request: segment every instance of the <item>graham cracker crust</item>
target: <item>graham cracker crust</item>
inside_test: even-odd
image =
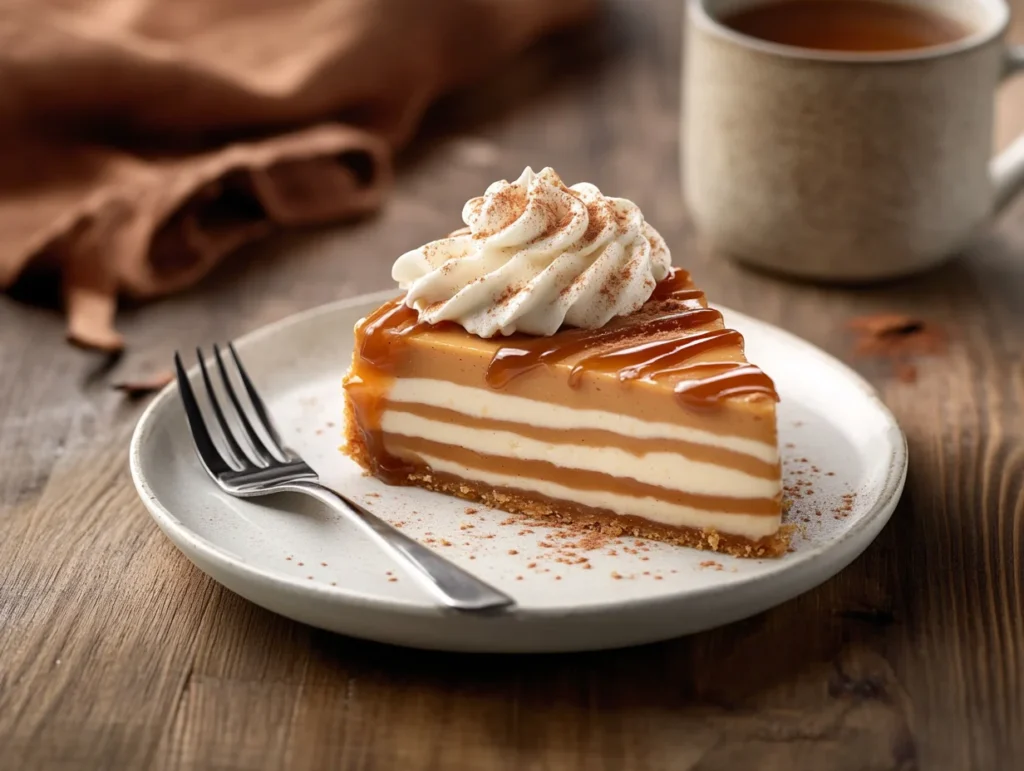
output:
[[[779,557],[787,552],[793,527],[784,526],[775,534],[755,541],[719,532],[712,528],[670,527],[638,517],[585,506],[513,488],[498,489],[435,471],[421,465],[389,483],[420,487],[511,513],[548,521],[555,525],[568,526],[613,537],[633,536],[745,558]],[[369,453],[355,422],[350,403],[345,399],[346,443],[341,450],[372,475]]]

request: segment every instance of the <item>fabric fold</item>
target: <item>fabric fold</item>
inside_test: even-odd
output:
[[[542,35],[586,19],[595,0],[329,0],[123,0],[97,3],[92,0],[0,0],[0,81],[7,86],[0,98],[0,140],[5,147],[0,179],[0,288],[10,287],[30,264],[39,260],[58,267],[71,341],[110,352],[124,346],[114,324],[118,295],[144,300],[184,289],[202,279],[227,253],[278,228],[319,224],[363,216],[380,208],[392,179],[392,153],[410,138],[426,107],[441,93],[477,79]]]

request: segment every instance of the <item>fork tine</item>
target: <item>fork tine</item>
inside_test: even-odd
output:
[[[214,343],[213,348],[217,364],[224,387],[235,409],[242,427],[257,458],[264,465],[270,465],[277,462],[273,455],[268,450],[250,422],[246,412],[238,398],[232,384],[222,358],[219,346]]]
[[[228,348],[250,401],[259,420],[272,442],[272,449],[276,451],[284,458],[292,458],[297,457],[294,453],[285,447],[264,403],[242,364],[233,344],[229,341]]]
[[[210,437],[198,403],[196,399],[178,353],[175,352],[174,358],[178,388],[186,414],[187,420],[195,447],[201,461],[211,475],[218,475],[233,470],[223,458]]]
[[[255,465],[238,443],[225,418],[206,366],[204,355],[201,348],[197,347],[196,352],[207,395],[219,427],[227,445],[229,454],[238,467],[242,469],[253,468]]]

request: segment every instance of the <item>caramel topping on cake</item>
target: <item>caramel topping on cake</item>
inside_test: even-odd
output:
[[[498,346],[486,374],[487,385],[500,389],[519,376],[539,366],[576,359],[568,383],[576,388],[585,372],[615,372],[621,381],[638,378],[652,380],[671,378],[679,381],[674,388],[683,407],[709,409],[724,399],[741,396],[756,396],[779,400],[772,380],[753,365],[731,361],[690,363],[694,358],[712,351],[732,348],[742,351],[743,336],[735,330],[721,329],[692,333],[696,329],[722,320],[720,312],[706,307],[703,291],[693,288],[688,272],[675,268],[666,279],[659,283],[646,307],[634,315],[618,319],[603,328],[591,330],[565,330],[552,337],[512,336]],[[388,358],[405,337],[440,327],[418,321],[418,315],[398,298],[381,307],[357,328],[357,354],[368,363],[386,372],[389,368]]]

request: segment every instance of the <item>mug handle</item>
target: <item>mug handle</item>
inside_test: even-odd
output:
[[[1004,208],[1024,187],[1024,135],[1021,135],[990,162],[990,175],[995,193],[994,198],[994,211],[997,212]],[[1024,45],[1009,45],[1005,50],[1001,80],[1024,71]]]

